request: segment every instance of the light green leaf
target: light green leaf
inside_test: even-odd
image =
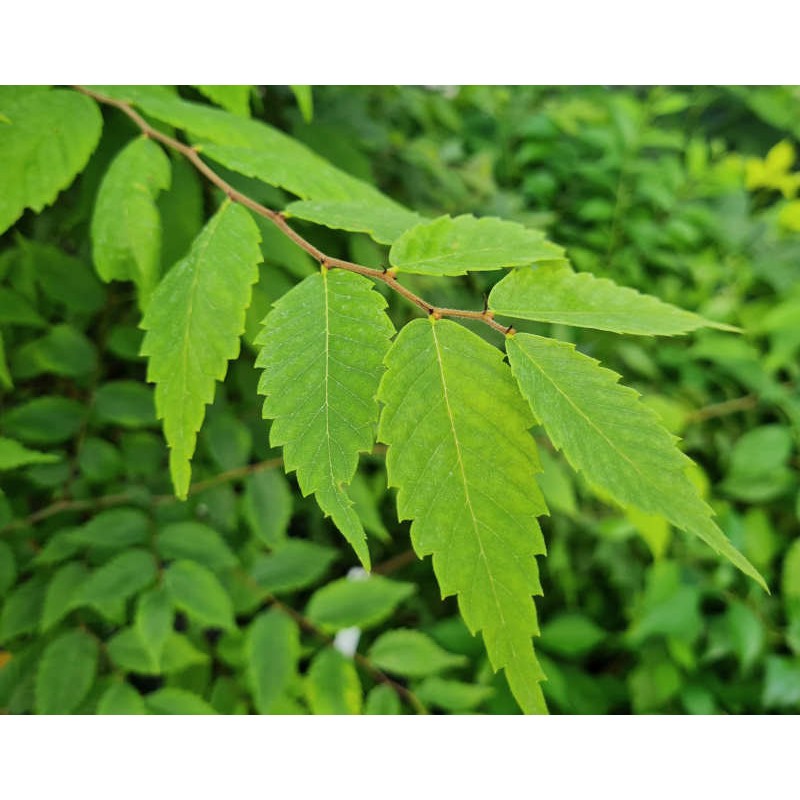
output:
[[[74,712],[86,696],[93,683],[97,669],[98,647],[96,640],[81,630],[73,630],[63,634],[54,640],[45,648],[36,674],[35,703],[37,714],[70,714]]]
[[[248,476],[244,482],[243,515],[250,528],[259,540],[270,548],[279,547],[286,539],[286,533],[293,509],[292,493],[286,478],[280,471],[273,469]]]
[[[132,549],[124,552],[96,570],[87,578],[77,599],[81,604],[93,606],[103,613],[115,611],[118,604],[140,591],[156,579],[156,568],[153,555],[142,549]]]
[[[381,635],[373,644],[369,652],[369,659],[380,668],[385,671],[406,677],[422,677],[465,665],[467,661],[465,656],[450,653],[443,649],[432,639],[422,632],[415,630],[391,630]]]
[[[361,684],[353,663],[333,648],[326,648],[318,653],[312,661],[306,680],[305,686],[307,699],[313,713],[319,715],[357,715],[361,713],[363,699]]]
[[[146,646],[137,628],[128,627],[121,630],[112,637],[107,644],[108,655],[116,666],[125,671],[145,675],[170,674],[180,672],[192,666],[207,663],[209,659],[208,655],[195,647],[186,637],[173,631],[169,632],[164,642],[158,663],[154,660],[152,648]]]
[[[7,389],[13,388],[13,381],[9,369],[5,353],[5,345],[2,330],[0,330],[0,385]]]
[[[543,233],[510,221],[490,217],[478,218],[468,215],[453,218],[445,216],[421,223],[407,231],[394,242],[389,255],[390,264],[399,272],[444,276],[462,275],[470,271],[487,271],[519,266],[528,266],[543,260],[562,259],[563,249],[547,241]]]
[[[372,689],[367,695],[364,713],[370,715],[397,715],[402,714],[402,708],[396,691],[386,684],[380,684]]]
[[[245,311],[250,302],[251,288],[258,278],[257,266],[261,259],[258,229],[246,210],[227,201],[208,223],[195,241],[188,256],[170,270],[154,292],[141,325],[147,331],[141,353],[149,357],[147,379],[156,384],[156,415],[164,421],[165,436],[170,449],[170,470],[176,495],[183,500],[187,496],[191,473],[190,462],[207,405],[213,401],[216,380],[224,380],[228,361],[239,354],[239,338],[244,329]]]
[[[140,308],[144,309],[158,281],[161,267],[160,257],[162,232],[159,211],[155,201],[161,191],[169,188],[171,174],[169,160],[160,146],[147,138],[140,137],[129,144],[115,157],[105,174],[99,189],[91,223],[91,235],[94,263],[98,274],[106,282],[113,280],[131,280],[137,285]]]
[[[420,700],[426,704],[452,712],[463,713],[473,709],[492,696],[494,692],[493,688],[489,686],[482,686],[434,677],[428,677],[418,688],[416,692]]]
[[[228,629],[234,628],[233,606],[230,598],[223,587],[213,573],[196,563],[189,561],[176,561],[165,570],[165,584],[171,595],[176,606],[187,613],[190,617],[207,626]]]
[[[298,661],[300,656],[300,634],[296,623],[286,614],[278,609],[272,609],[257,617],[249,627],[245,644],[245,656],[248,676],[252,689],[256,710],[261,714],[271,714],[276,701],[285,691],[296,674]]]
[[[570,464],[595,485],[623,506],[633,506],[649,513],[662,515],[677,527],[697,535],[713,549],[767,589],[762,576],[733,546],[712,519],[712,510],[701,498],[685,472],[692,462],[675,446],[676,439],[663,428],[654,412],[641,402],[636,392],[617,383],[619,375],[599,366],[597,361],[576,351],[574,345],[521,333],[507,339],[507,349],[512,369],[522,391],[556,447],[563,450]]]
[[[238,565],[238,559],[217,531],[203,524],[192,521],[170,523],[158,532],[156,539],[156,548],[163,559],[185,559],[195,561],[212,570],[222,570]]]
[[[502,668],[521,707],[528,712],[546,711],[538,682],[544,678],[533,651],[531,637],[539,634],[533,595],[542,593],[535,556],[545,554],[544,541],[536,517],[548,512],[534,478],[540,468],[533,439],[527,432],[534,422],[499,351],[462,326],[449,321],[416,320],[403,328],[386,360],[388,368],[378,395],[384,404],[378,438],[389,445],[387,467],[390,485],[398,487],[398,514],[401,519],[412,519],[411,539],[418,556],[433,555],[433,566],[443,596],[457,594],[462,615],[471,632],[481,631],[493,669]]]
[[[703,327],[711,327],[723,330],[737,331],[731,326],[713,322],[630,288],[619,286],[605,278],[597,278],[589,273],[575,273],[563,265],[545,265],[533,270],[515,270],[494,286],[489,297],[489,308],[496,313],[518,318],[605,330],[619,333],[645,335],[678,335]]]
[[[88,574],[88,570],[82,563],[74,561],[62,566],[53,576],[46,590],[40,624],[41,632],[46,632],[56,624],[73,609],[79,605],[80,592]]]
[[[249,85],[199,85],[195,87],[204,95],[217,105],[239,116],[250,117],[250,95],[253,87]]]
[[[55,90],[26,94],[0,108],[8,122],[0,125],[0,235],[4,232],[29,208],[38,213],[46,206],[54,202],[59,192],[70,184],[86,164],[99,140],[102,126],[102,117],[94,101],[85,96],[69,90]]]
[[[135,629],[144,648],[156,667],[160,666],[162,654],[166,643],[173,631],[174,612],[171,600],[164,588],[160,586],[150,590],[139,597],[134,623]]]
[[[377,205],[368,201],[339,202],[310,200],[293,202],[283,210],[287,217],[293,217],[326,226],[333,229],[367,233],[377,242],[390,245],[406,231],[424,220],[421,216],[398,205],[388,203]]]
[[[263,347],[255,365],[264,369],[258,391],[266,395],[262,416],[273,419],[270,436],[271,445],[283,447],[285,471],[295,470],[303,496],[313,492],[321,508],[333,521],[353,547],[365,568],[370,565],[365,533],[345,488],[357,470],[359,452],[371,452],[378,409],[375,397],[383,368],[382,362],[394,329],[384,311],[386,303],[367,279],[353,273],[323,270],[321,274],[310,275],[277,302],[256,342]]]
[[[786,551],[783,563],[781,577],[781,595],[787,603],[800,601],[800,539],[795,539],[789,546]]]
[[[96,713],[100,715],[142,715],[147,713],[145,703],[137,691],[130,684],[123,682],[113,682],[99,700]]]
[[[374,626],[390,616],[397,606],[415,592],[416,588],[414,584],[399,582],[378,575],[374,575],[364,580],[352,580],[344,578],[330,583],[314,593],[309,602],[306,612],[309,619],[326,630],[333,631],[356,626],[363,628]]]
[[[309,85],[290,85],[290,88],[294,95],[303,118],[306,123],[310,123],[313,118],[313,100],[312,87]]]
[[[29,449],[14,440],[0,436],[0,471],[14,469],[32,464],[54,463],[60,460],[58,456]]]
[[[148,695],[145,701],[151,713],[162,715],[209,715],[218,713],[207,702],[197,695],[184,689],[168,687],[158,690]]]
[[[278,593],[296,590],[316,583],[325,573],[337,555],[334,550],[314,543],[301,540],[289,539],[275,552],[261,557],[254,564],[251,571],[252,578],[268,592]]]

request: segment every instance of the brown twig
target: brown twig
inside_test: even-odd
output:
[[[393,270],[374,269],[345,260],[329,256],[309,242],[288,224],[283,214],[261,204],[234,188],[201,159],[197,150],[158,130],[149,124],[129,103],[109,97],[80,86],[73,87],[98,102],[118,109],[130,118],[140,129],[144,135],[180,153],[190,161],[195,168],[232,201],[240,204],[270,221],[298,246],[308,253],[325,268],[336,268],[354,272],[384,283],[396,292],[434,318],[451,317],[478,321],[505,335],[511,335],[515,329],[496,322],[492,311],[485,309],[481,312],[439,307],[427,301],[399,283]]]
[[[695,423],[704,421],[713,418],[756,408],[759,404],[760,400],[758,396],[751,394],[744,396],[713,404],[707,405],[688,414],[686,418],[687,423]]]

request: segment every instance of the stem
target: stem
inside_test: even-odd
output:
[[[202,160],[194,147],[189,146],[151,126],[129,103],[109,97],[80,86],[74,86],[76,90],[103,104],[117,108],[130,118],[139,128],[145,136],[157,141],[187,158],[195,168],[232,201],[241,204],[257,214],[269,220],[297,245],[312,256],[323,267],[347,270],[384,283],[396,292],[431,316],[438,318],[446,317],[476,320],[505,335],[513,335],[514,329],[496,322],[492,310],[472,311],[437,307],[399,283],[392,269],[382,270],[374,269],[348,261],[329,256],[309,242],[289,225],[282,213],[266,207],[234,188]]]

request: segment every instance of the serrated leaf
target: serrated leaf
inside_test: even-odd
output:
[[[59,457],[55,455],[29,449],[25,447],[17,441],[0,436],[0,471],[14,469],[33,464],[54,463],[59,461]]]
[[[253,690],[253,696],[256,709],[260,714],[271,714],[276,701],[285,691],[296,674],[298,661],[300,656],[300,633],[296,623],[286,614],[278,609],[272,609],[257,617],[249,627],[245,644],[245,655],[248,677]]]
[[[383,634],[374,642],[369,651],[369,659],[380,668],[387,672],[407,677],[422,677],[465,665],[467,661],[465,656],[447,652],[432,639],[419,630],[390,630]]]
[[[164,588],[160,586],[142,594],[139,598],[134,621],[135,629],[143,646],[155,666],[159,668],[164,647],[173,630],[174,611],[170,598]]]
[[[488,303],[491,310],[498,314],[525,319],[599,329],[625,334],[673,336],[686,333],[702,327],[709,327],[732,331],[738,330],[728,325],[707,320],[702,317],[630,288],[620,286],[605,278],[598,278],[589,273],[576,273],[562,265],[543,265],[533,270],[515,270],[501,280],[491,291]]]
[[[352,580],[344,578],[330,583],[314,593],[309,602],[306,612],[309,619],[326,630],[333,631],[351,627],[367,628],[378,624],[391,615],[397,606],[415,592],[416,588],[413,584],[395,581],[376,574],[364,580]]]
[[[576,351],[574,345],[532,335],[519,333],[507,340],[507,349],[512,370],[534,413],[544,426],[553,444],[562,450],[572,466],[623,506],[633,506],[649,513],[662,515],[677,527],[695,534],[767,590],[764,580],[755,568],[733,546],[712,519],[712,510],[700,497],[685,471],[691,462],[676,446],[676,439],[662,427],[655,413],[641,402],[636,392],[619,384],[617,374],[599,366],[599,362]]]
[[[286,533],[293,509],[292,493],[285,476],[277,470],[269,470],[248,476],[244,483],[244,494],[242,502],[244,518],[252,531],[259,540],[270,548],[278,548],[286,539]]]
[[[187,613],[192,618],[207,626],[228,629],[234,628],[233,604],[226,591],[212,572],[194,562],[184,560],[174,562],[165,570],[165,584],[176,606]]]
[[[265,590],[272,593],[278,593],[296,590],[316,583],[325,573],[330,565],[336,558],[336,553],[333,549],[301,540],[290,539],[283,544],[279,550],[256,560],[251,571],[252,578]]]
[[[160,192],[169,188],[171,173],[169,160],[160,146],[147,138],[139,137],[117,154],[105,173],[99,189],[91,223],[91,235],[94,263],[98,274],[106,282],[113,280],[131,280],[137,285],[140,307],[145,308],[149,298],[158,281],[161,265],[161,222],[156,200]]]
[[[183,689],[168,687],[156,691],[148,695],[145,701],[151,713],[162,715],[206,715],[217,714],[216,710],[200,697],[192,692]]]
[[[366,233],[375,241],[384,244],[391,244],[406,231],[423,221],[421,216],[398,205],[386,204],[376,205],[370,202],[338,202],[309,200],[293,202],[284,209],[284,213],[289,219],[293,217],[325,226],[333,229]]]
[[[176,495],[184,500],[187,496],[191,473],[190,461],[195,449],[197,435],[205,415],[205,406],[213,401],[216,380],[224,380],[228,361],[238,356],[246,309],[250,301],[252,285],[258,280],[257,266],[261,260],[258,229],[246,210],[227,201],[208,223],[196,239],[188,256],[170,270],[154,292],[141,325],[147,332],[142,345],[142,354],[148,356],[147,380],[156,384],[156,413],[164,422],[165,437],[170,448],[170,470]]]
[[[100,699],[96,711],[97,715],[142,715],[148,713],[144,701],[137,691],[130,684],[123,682],[115,682],[110,685]]]
[[[96,640],[81,630],[73,630],[63,634],[51,642],[44,650],[36,675],[35,698],[36,711],[40,714],[70,714],[74,712],[86,696],[93,683],[97,669],[98,647]]]
[[[253,87],[249,85],[197,85],[196,88],[204,95],[217,105],[239,116],[250,117],[250,97]]]
[[[69,90],[53,90],[44,92],[28,93],[0,109],[8,122],[0,125],[0,235],[4,232],[29,208],[38,212],[55,200],[59,192],[70,184],[86,164],[99,140],[102,126],[102,117],[94,101],[85,96]]]
[[[270,444],[283,447],[285,471],[296,470],[298,483],[304,496],[313,492],[322,510],[331,518],[356,552],[363,565],[368,568],[369,557],[364,530],[345,488],[357,470],[358,454],[372,450],[378,409],[375,397],[383,368],[382,363],[394,329],[384,311],[386,303],[367,279],[353,273],[325,270],[304,280],[277,302],[256,342],[263,347],[255,365],[264,369],[258,391],[266,396],[262,416],[272,419]]]
[[[156,576],[156,567],[153,556],[145,550],[131,549],[117,556],[107,563],[92,572],[85,582],[79,596],[80,603],[93,606],[103,613],[116,609],[117,604],[126,600],[153,582]]]
[[[306,695],[312,713],[319,715],[357,715],[361,713],[363,699],[361,684],[353,663],[336,650],[331,648],[326,648],[318,653],[312,661],[306,680]]]
[[[493,669],[504,668],[512,691],[525,712],[543,712],[545,708],[538,682],[544,677],[534,654],[531,637],[539,634],[532,594],[542,594],[535,556],[545,554],[544,541],[536,517],[548,512],[533,475],[541,471],[533,439],[527,432],[534,422],[500,353],[475,334],[454,322],[417,320],[403,328],[386,360],[388,369],[378,395],[384,404],[378,439],[388,444],[387,467],[390,485],[398,487],[398,518],[413,520],[410,539],[418,556],[433,555],[433,567],[444,597],[457,593],[462,616],[472,632],[481,631]]]
[[[53,576],[46,590],[40,624],[41,632],[46,632],[62,619],[72,610],[79,605],[80,592],[88,574],[87,568],[81,562],[69,562],[61,567]]]
[[[528,266],[543,260],[562,259],[563,249],[547,241],[543,233],[510,221],[490,217],[478,218],[468,215],[454,218],[443,216],[431,221],[422,222],[404,233],[393,243],[389,256],[390,264],[399,272],[443,276],[463,275],[470,271],[487,271],[519,266]]]
[[[238,565],[238,560],[218,532],[208,526],[192,521],[170,523],[158,532],[156,539],[156,547],[163,559],[185,559],[195,561],[213,570],[221,570]]]

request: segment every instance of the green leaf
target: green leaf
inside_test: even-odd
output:
[[[292,591],[309,586],[315,583],[325,574],[337,555],[333,549],[309,542],[289,538],[276,552],[260,557],[254,564],[251,571],[252,578],[268,592],[277,593]]]
[[[156,548],[163,559],[184,559],[195,561],[212,570],[222,570],[238,565],[238,560],[218,532],[200,523],[192,521],[171,523],[160,530],[156,538]]]
[[[465,665],[467,661],[466,656],[449,653],[424,633],[414,630],[391,630],[381,635],[373,644],[369,652],[369,659],[380,668],[388,672],[406,677],[422,677]]]
[[[69,90],[54,90],[23,95],[15,102],[9,102],[0,109],[8,122],[0,125],[0,234],[4,232],[29,208],[38,213],[46,206],[54,202],[59,192],[70,184],[86,164],[99,140],[102,126],[102,117],[94,101],[85,96]]]
[[[0,540],[0,598],[5,597],[9,589],[14,585],[17,574],[16,560],[12,548],[5,542]]]
[[[62,566],[53,576],[46,590],[40,624],[41,631],[45,633],[54,626],[70,612],[80,604],[80,594],[88,574],[87,568],[80,562],[72,561]]]
[[[111,638],[107,644],[108,655],[115,664],[124,671],[145,675],[171,674],[183,671],[189,667],[207,663],[209,659],[208,655],[195,647],[186,637],[172,631],[166,636],[158,662],[154,660],[152,648],[145,644],[137,628],[128,627],[121,630]]]
[[[99,700],[96,713],[100,715],[142,715],[148,712],[141,696],[130,684],[123,682],[113,682]]]
[[[54,463],[59,461],[59,457],[55,455],[28,449],[16,441],[0,436],[0,471],[14,469],[33,464]]]
[[[655,413],[641,402],[636,392],[617,383],[619,375],[599,366],[597,361],[576,351],[574,345],[521,333],[507,339],[507,349],[512,369],[522,391],[556,447],[562,450],[573,468],[583,473],[589,482],[598,487],[623,506],[632,506],[649,513],[662,515],[677,527],[696,535],[767,590],[764,580],[755,568],[733,546],[712,519],[712,510],[701,498],[685,472],[692,462],[675,445],[676,439],[662,427]]]
[[[800,663],[795,659],[778,656],[767,656],[766,661],[766,667],[762,702],[767,709],[776,708],[790,708],[796,712],[800,705]]]
[[[70,439],[81,427],[85,414],[85,407],[77,401],[61,397],[39,397],[16,407],[4,414],[3,424],[5,431],[27,442],[35,444],[57,444]]]
[[[547,241],[543,233],[506,220],[490,217],[478,218],[468,215],[453,218],[445,216],[431,221],[422,222],[404,233],[394,242],[389,255],[390,264],[399,272],[444,276],[463,275],[470,271],[488,271],[519,266],[527,266],[543,260],[559,259],[563,257],[563,249]]]
[[[362,580],[341,579],[332,582],[315,592],[309,602],[306,613],[310,620],[326,630],[333,631],[355,626],[365,628],[376,625],[391,615],[396,607],[416,591],[415,585],[391,580],[377,574]]]
[[[245,644],[245,656],[249,681],[252,687],[255,706],[259,714],[271,714],[276,701],[285,691],[296,674],[298,661],[300,656],[300,633],[296,623],[286,614],[278,609],[272,609],[257,617],[249,627]]]
[[[235,417],[231,412],[217,413],[207,421],[203,429],[203,437],[205,446],[214,463],[224,472],[245,466],[248,462],[252,447],[252,434],[246,425]]]
[[[152,389],[136,381],[120,380],[105,383],[96,391],[94,405],[92,411],[97,423],[116,425],[134,429],[153,425],[157,422]]]
[[[787,426],[772,424],[751,429],[744,433],[735,443],[730,453],[730,463],[728,473],[722,486],[727,494],[739,499],[754,503],[762,503],[782,495],[794,484],[795,476],[787,464],[793,448],[793,437],[791,429]]]
[[[37,575],[13,589],[5,598],[0,616],[0,643],[6,642],[20,635],[34,631],[38,626],[43,606],[46,582],[42,575]]]
[[[13,388],[13,383],[6,357],[5,350],[5,345],[2,330],[0,330],[0,384],[7,389]]]
[[[164,588],[160,586],[140,595],[134,621],[135,629],[143,646],[155,666],[159,668],[164,647],[173,630],[174,612],[171,600]]]
[[[162,715],[209,715],[218,713],[207,702],[195,694],[183,689],[169,687],[160,689],[148,695],[145,701],[151,713]]]
[[[94,571],[85,582],[79,597],[81,604],[94,606],[102,613],[108,613],[116,608],[117,604],[126,600],[153,582],[156,577],[156,567],[152,554],[140,549],[132,549],[124,552]]]
[[[416,693],[420,700],[426,704],[440,708],[450,712],[463,713],[472,710],[493,695],[494,689],[489,686],[482,686],[451,680],[447,680],[436,677],[429,677],[417,688]]]
[[[71,377],[80,377],[93,372],[97,366],[97,350],[87,337],[69,325],[61,324],[52,327],[43,337],[29,342],[17,349],[12,360],[12,366],[15,377],[19,379],[27,379],[43,374],[50,374]]]
[[[0,287],[0,325],[13,325],[38,328],[46,326],[46,322],[34,308],[25,296],[5,287]]]
[[[800,601],[800,539],[795,539],[789,546],[786,551],[783,563],[781,575],[781,594],[785,601]]]
[[[243,516],[250,528],[258,539],[270,548],[276,548],[286,541],[286,533],[293,509],[292,494],[286,478],[281,472],[273,469],[248,476],[244,481]]]
[[[548,512],[533,475],[541,471],[533,439],[527,432],[534,422],[512,379],[501,353],[464,327],[450,321],[416,320],[403,328],[387,358],[388,369],[378,394],[384,405],[378,438],[389,445],[387,467],[390,485],[398,487],[398,518],[412,520],[411,541],[418,556],[433,555],[433,566],[443,596],[458,594],[460,611],[472,634],[481,630],[493,669],[504,668],[513,693],[525,712],[541,712],[546,709],[538,682],[544,679],[530,640],[539,630],[531,594],[542,594],[535,557],[546,552],[536,517]]]
[[[405,232],[424,221],[421,216],[400,206],[388,203],[377,205],[368,201],[341,202],[308,200],[290,203],[284,210],[284,215],[323,225],[333,229],[366,233],[377,242],[384,244],[391,244]]]
[[[123,465],[121,457],[117,449],[109,442],[103,439],[95,437],[88,437],[82,441],[78,455],[78,464],[82,474],[90,483],[110,483],[121,473]]]
[[[597,278],[589,273],[575,273],[563,265],[545,265],[533,270],[515,270],[494,286],[489,297],[489,308],[496,313],[518,318],[605,330],[619,333],[645,335],[680,335],[704,326],[731,331],[738,330],[730,326],[709,321],[698,315],[668,304],[652,296],[641,294],[633,289],[619,286],[605,278]]]
[[[195,86],[200,92],[217,105],[239,116],[250,117],[250,97],[253,87],[249,85],[199,85]]]
[[[364,713],[368,715],[397,715],[402,714],[402,708],[397,693],[389,686],[385,684],[381,684],[371,689],[367,696]]]
[[[156,408],[158,419],[163,419],[166,439],[170,449],[170,470],[176,495],[183,500],[187,496],[191,473],[190,462],[205,413],[205,406],[214,400],[215,381],[224,379],[228,361],[239,354],[239,338],[244,329],[245,311],[250,302],[251,288],[258,278],[257,266],[261,259],[258,229],[244,207],[226,202],[208,223],[195,241],[188,256],[170,270],[154,292],[141,325],[147,331],[141,353],[149,357],[147,379],[156,384]]]
[[[354,548],[364,567],[370,566],[366,535],[345,488],[356,472],[359,452],[371,452],[378,409],[375,397],[393,327],[384,311],[386,303],[366,278],[346,271],[326,271],[307,277],[274,305],[256,342],[263,347],[255,365],[264,369],[258,391],[266,396],[262,416],[272,419],[270,444],[283,447],[285,471],[296,470],[298,483],[304,496],[314,492],[320,506]]]
[[[70,714],[74,712],[86,696],[94,681],[97,669],[98,647],[96,640],[81,630],[75,630],[64,633],[54,640],[45,648],[36,674],[35,703],[37,714]]]
[[[149,520],[147,514],[139,509],[123,507],[104,511],[95,515],[89,522],[69,533],[70,541],[85,547],[92,547],[102,551],[121,550],[146,543],[149,535]]]
[[[319,652],[311,662],[305,685],[307,699],[313,714],[321,715],[357,715],[361,713],[363,697],[361,685],[353,663],[336,650],[329,647]]]
[[[186,560],[173,562],[165,571],[165,584],[171,595],[176,606],[205,626],[230,629],[235,626],[231,599],[213,573],[196,563]]]
[[[313,102],[312,87],[309,85],[290,85],[290,88],[294,95],[304,121],[308,124],[313,120]]]
[[[91,223],[91,235],[94,263],[98,274],[106,282],[113,280],[131,280],[137,285],[140,307],[144,308],[158,281],[161,265],[161,222],[158,208],[155,201],[161,191],[169,188],[171,175],[169,160],[160,146],[147,138],[141,137],[133,141],[117,154],[105,173],[99,189]]]
[[[574,613],[563,613],[553,619],[542,627],[541,638],[541,646],[549,652],[568,657],[575,657],[583,655],[593,649],[606,638],[606,632],[585,615]]]

